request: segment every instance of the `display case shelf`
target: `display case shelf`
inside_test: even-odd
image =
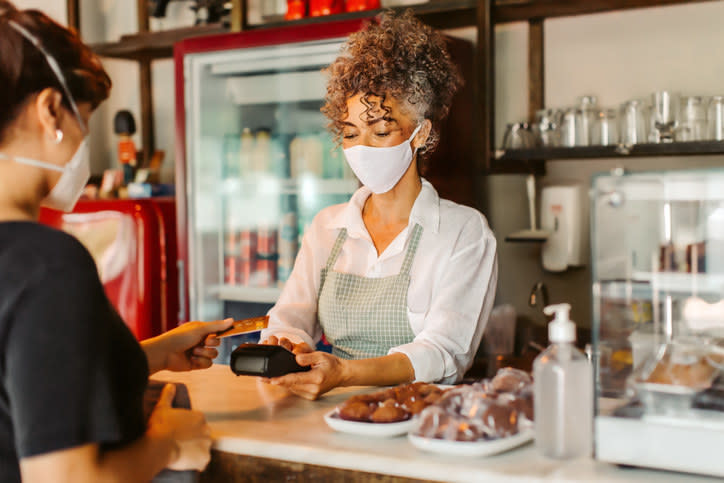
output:
[[[611,158],[673,156],[696,155],[724,155],[724,141],[698,141],[694,142],[682,142],[649,144],[598,146],[564,147],[546,147],[523,149],[495,150],[494,157],[496,163],[532,163],[550,160],[565,160]]]
[[[599,295],[605,299],[626,300],[652,300],[654,292],[685,295],[686,296],[694,294],[724,297],[724,275],[720,275],[667,272],[633,272],[631,280],[608,280],[599,282]]]
[[[245,180],[234,178],[224,179],[222,186],[222,193],[228,195],[252,192],[266,194],[293,195],[302,195],[306,193],[314,193],[322,195],[331,195],[335,194],[350,195],[358,189],[360,183],[355,179],[323,179],[312,177],[304,177],[297,179],[281,179],[268,176],[260,176],[255,179]]]
[[[633,272],[633,279],[637,281],[645,281],[651,283],[651,289],[656,291],[663,292],[686,294],[698,294],[696,293],[724,296],[724,275],[720,274],[692,273],[670,272]]]
[[[266,303],[271,304],[275,303],[281,294],[282,288],[278,287],[253,287],[233,285],[219,285],[210,287],[210,292],[220,300],[228,301]]]

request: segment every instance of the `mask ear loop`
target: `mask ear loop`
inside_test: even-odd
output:
[[[423,123],[419,123],[411,135],[408,141],[410,142],[410,146],[412,147],[411,143],[414,139],[421,129],[423,125]],[[415,147],[414,149],[413,147],[413,157],[415,156],[419,148]]]
[[[88,132],[87,127],[84,122],[74,99],[70,91],[60,68],[54,57],[47,52],[37,38],[22,26],[13,20],[9,20],[8,24],[22,36],[32,44],[42,53],[51,69],[59,82],[65,94],[68,99],[72,109],[79,122],[80,126],[84,133]],[[57,139],[57,130],[56,132],[56,141]]]

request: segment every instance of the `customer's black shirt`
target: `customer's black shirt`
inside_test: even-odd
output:
[[[105,449],[125,445],[144,434],[143,394],[148,378],[148,364],[142,349],[107,299],[90,254],[76,239],[65,233],[31,222],[0,222],[0,482],[20,482],[19,459],[91,443],[98,443]]]

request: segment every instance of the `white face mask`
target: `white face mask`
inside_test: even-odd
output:
[[[380,194],[390,191],[399,181],[408,169],[417,150],[413,152],[411,142],[423,126],[419,124],[408,139],[399,145],[390,147],[374,147],[359,145],[343,150],[349,165],[360,181],[375,194]]]
[[[14,156],[10,156],[0,153],[0,158],[14,161],[19,163],[61,172],[61,176],[42,203],[51,208],[68,212],[72,211],[90,177],[90,161],[87,134],[69,162],[63,167],[48,162]],[[37,48],[41,51],[63,88],[82,131],[87,132],[85,125],[56,60],[43,48],[39,41],[22,26],[13,21],[9,21],[9,25],[18,32]]]

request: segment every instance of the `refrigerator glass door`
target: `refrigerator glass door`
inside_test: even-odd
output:
[[[192,319],[212,320],[228,314],[237,317],[259,315],[264,307],[242,310],[238,306],[251,303],[270,305],[275,302],[291,271],[303,232],[318,211],[326,206],[347,201],[359,185],[326,128],[327,121],[320,111],[325,94],[325,79],[321,70],[339,55],[341,40],[331,40],[186,55],[184,59],[185,84],[187,193],[190,315]]]

